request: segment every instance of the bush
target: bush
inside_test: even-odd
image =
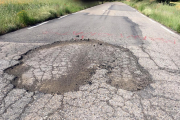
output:
[[[50,10],[49,12],[51,15],[50,19],[51,18],[59,17],[58,16],[58,15],[56,11],[54,10]]]
[[[138,9],[138,10],[143,11],[145,9],[145,5],[143,4],[139,6]]]
[[[20,11],[17,15],[19,18],[20,22],[26,26],[26,25],[30,25],[35,24],[36,21],[32,18],[30,18],[25,10]]]
[[[135,2],[140,2],[144,0],[142,0],[135,0]]]
[[[67,6],[65,9],[65,13],[69,14],[70,13],[72,12],[70,10]]]
[[[150,16],[152,14],[152,10],[149,8],[147,8],[143,10],[142,13],[148,16]]]
[[[170,0],[156,0],[157,2],[165,4],[170,4]]]

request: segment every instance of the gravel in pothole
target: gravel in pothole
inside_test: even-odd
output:
[[[17,77],[11,82],[16,88],[23,88],[29,91],[39,91],[45,93],[54,93],[61,94],[65,92],[74,91],[78,91],[79,86],[86,84],[92,85],[91,78],[96,73],[96,69],[105,69],[108,71],[106,75],[108,79],[107,83],[115,87],[131,91],[141,90],[142,89],[151,83],[151,76],[142,66],[138,64],[138,60],[132,53],[132,52],[125,48],[112,45],[94,40],[88,41],[79,41],[59,42],[48,45],[43,46],[29,51],[25,54],[23,54],[19,64],[11,67],[4,71]]]

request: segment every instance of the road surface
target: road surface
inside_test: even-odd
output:
[[[143,15],[136,10],[120,2],[113,2],[100,5],[94,7],[33,26],[0,36],[0,119],[5,120],[53,120],[57,119],[66,120],[135,120],[155,119],[162,120],[179,120],[180,118],[180,40],[180,36],[158,23]]]

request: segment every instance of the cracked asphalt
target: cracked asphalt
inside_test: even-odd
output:
[[[2,36],[0,36],[0,119],[5,120],[86,120],[91,120],[95,119],[102,120],[106,119],[111,120],[176,120],[180,120],[180,61],[179,63],[180,55],[180,35],[170,32],[163,28],[161,24],[154,22],[141,14],[134,9],[120,2],[112,2],[90,8],[75,14],[71,14],[63,18],[52,20],[45,24],[29,29],[25,28]]]

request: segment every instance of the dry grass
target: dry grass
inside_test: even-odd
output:
[[[0,0],[0,4],[7,4],[11,3],[22,4],[33,2],[33,0]]]

